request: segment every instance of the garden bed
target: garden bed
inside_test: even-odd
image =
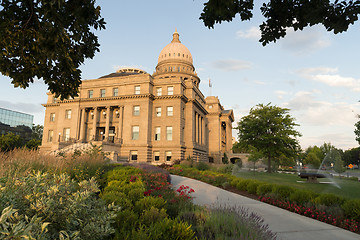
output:
[[[299,189],[284,185],[274,184],[253,179],[246,179],[234,176],[230,174],[222,173],[208,170],[201,170],[187,166],[177,165],[166,168],[173,174],[193,178],[230,191],[277,206],[314,219],[346,229],[359,234],[360,224],[360,199],[347,199],[333,194],[327,193],[322,194],[307,190]]]

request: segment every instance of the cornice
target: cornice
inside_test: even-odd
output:
[[[76,99],[68,100],[58,101],[58,103],[45,104],[41,104],[45,107],[55,106],[59,106],[62,103],[82,102],[100,102],[105,101],[116,100],[138,98],[149,98],[153,100],[154,100],[155,96],[152,94],[140,94],[138,95],[134,94],[132,95],[125,95],[113,97],[107,97],[89,98]]]
[[[188,100],[188,98],[186,96],[182,95],[161,95],[163,96],[158,96],[154,97],[154,100],[172,99],[177,99],[179,98],[185,101],[186,103]]]
[[[61,104],[57,103],[51,103],[49,104],[40,104],[44,107],[51,107],[58,106]]]

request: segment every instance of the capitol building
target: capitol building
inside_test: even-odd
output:
[[[124,68],[96,79],[82,81],[78,97],[61,101],[55,98],[53,94],[49,93],[47,103],[42,105],[46,108],[44,130],[41,151],[50,152],[79,148],[92,144],[101,145],[104,151],[109,153],[110,158],[114,161],[149,162],[156,164],[171,162],[175,160],[183,160],[191,156],[194,161],[221,163],[225,153],[231,153],[232,143],[232,123],[234,119],[233,110],[225,110],[221,104],[219,98],[214,96],[205,97],[199,88],[200,79],[196,74],[192,55],[186,46],[182,44],[179,38],[179,33],[175,31],[171,42],[163,48],[158,57],[158,63],[152,75],[140,69],[132,68]]]

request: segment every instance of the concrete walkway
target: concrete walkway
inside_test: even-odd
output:
[[[296,214],[274,206],[255,200],[230,192],[224,190],[202,182],[184,177],[173,175],[171,175],[172,183],[175,189],[182,185],[188,186],[194,189],[196,193],[191,193],[194,198],[194,203],[200,205],[211,205],[218,203],[223,205],[234,206],[234,205],[246,208],[251,212],[255,213],[263,218],[265,224],[268,224],[270,230],[277,233],[277,239],[282,240],[297,240],[301,239],[308,240],[360,240],[360,235],[342,229],[319,221]]]

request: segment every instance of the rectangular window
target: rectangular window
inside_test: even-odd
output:
[[[159,151],[155,151],[154,154],[154,161],[159,161],[160,159],[160,152]]]
[[[51,113],[50,116],[50,122],[54,122],[55,120],[55,113]]]
[[[71,119],[71,109],[67,109],[65,112],[65,118],[67,119]]]
[[[167,86],[168,95],[173,95],[173,90],[174,90],[173,86],[169,86],[168,88]]]
[[[156,116],[159,117],[161,116],[161,107],[157,107],[155,110],[156,112]]]
[[[172,127],[166,127],[166,138],[168,141],[172,141]]]
[[[130,152],[131,158],[131,160],[136,161],[138,158],[138,152],[136,151],[132,151]]]
[[[48,133],[48,142],[52,142],[53,140],[53,130],[49,130]]]
[[[105,97],[105,89],[101,89],[100,92],[100,97],[103,97],[101,98]]]
[[[166,154],[166,161],[171,161],[172,156],[172,152],[170,151],[166,151],[165,156]]]
[[[64,128],[63,135],[64,141],[69,141],[70,139],[70,128]]]
[[[155,130],[155,141],[160,141],[161,133],[161,128],[160,127],[156,127]]]
[[[173,116],[173,108],[174,107],[171,106],[167,107],[167,116]]]
[[[156,94],[157,96],[161,96],[162,94],[162,88],[160,87],[156,89]]]
[[[132,129],[132,140],[138,140],[139,138],[139,126],[133,126]]]
[[[140,86],[138,85],[139,86],[135,86],[135,93],[136,95],[140,94]]]
[[[118,88],[113,88],[113,96],[118,96]]]
[[[93,90],[88,90],[88,98],[93,98]]]
[[[133,115],[135,116],[139,116],[140,114],[140,106],[134,106],[133,109]]]

